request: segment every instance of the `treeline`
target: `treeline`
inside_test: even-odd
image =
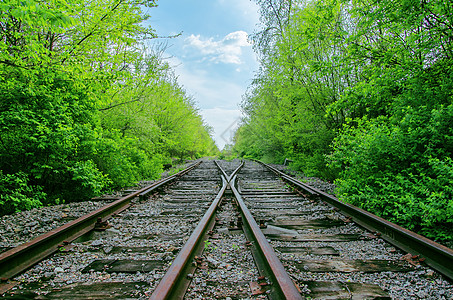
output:
[[[347,1],[324,0],[302,1],[280,0],[260,0],[262,29],[251,38],[261,61],[261,68],[243,99],[242,106],[245,118],[235,137],[234,150],[238,155],[282,163],[285,158],[293,159],[293,167],[310,176],[318,176],[335,181],[338,187],[336,193],[342,201],[349,202],[429,237],[444,241],[453,239],[453,160],[453,20],[453,8],[450,1],[399,1],[387,0]]]
[[[48,204],[86,200],[105,191],[133,184],[142,179],[154,179],[162,172],[163,166],[175,159],[193,158],[214,154],[218,151],[210,135],[212,131],[203,121],[192,100],[178,83],[170,67],[163,59],[159,47],[149,47],[147,41],[156,37],[155,32],[144,25],[148,17],[144,12],[156,5],[154,1],[147,0],[71,1],[29,1],[5,0],[0,5],[0,215]]]

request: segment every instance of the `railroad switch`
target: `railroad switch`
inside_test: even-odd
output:
[[[111,227],[111,226],[106,219],[104,222],[100,216],[97,220],[96,224],[95,222],[94,230],[99,231],[103,231]]]

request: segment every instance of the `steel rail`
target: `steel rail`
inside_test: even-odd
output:
[[[186,174],[199,165],[203,161],[199,161],[196,163],[191,165],[187,168],[173,175],[163,179],[158,182],[143,189],[139,191],[139,197],[142,198],[152,191],[159,187],[164,185],[171,181],[175,180],[178,177],[180,177]]]
[[[241,164],[233,171],[231,175],[228,176],[224,170],[221,167],[218,162],[214,160],[214,162],[219,169],[222,173],[225,178],[226,178],[228,184],[231,180],[243,166],[244,165],[244,161],[241,161]]]
[[[164,276],[152,294],[150,299],[182,299],[191,281],[192,280],[186,276],[193,271],[197,267],[190,264],[195,256],[201,254],[203,250],[203,246],[202,242],[206,240],[207,232],[214,227],[215,215],[216,211],[227,188],[232,176],[240,170],[244,164],[243,161],[233,172],[229,177],[224,170],[220,166],[217,161],[213,161],[222,173],[222,187],[203,217],[187,241],[174,260]]]
[[[58,250],[62,244],[70,242],[82,235],[94,229],[96,223],[100,217],[103,222],[114,214],[121,212],[128,207],[131,200],[135,197],[151,191],[185,174],[199,165],[202,161],[198,161],[187,168],[171,176],[156,182],[146,187],[119,199],[97,210],[52,230],[14,248],[0,254],[0,278],[5,281],[19,274],[40,261]]]
[[[222,187],[199,223],[185,244],[171,264],[171,265],[149,299],[163,300],[161,299],[182,299],[192,279],[186,275],[197,267],[192,265],[193,260],[197,254],[202,252],[203,248],[203,241],[206,240],[207,232],[213,228],[215,221],[215,213],[222,197],[228,185],[226,180],[222,175]]]
[[[228,184],[230,182],[231,178],[230,176],[226,174],[225,170],[223,170],[219,164],[215,159],[214,162],[218,168],[221,172],[222,174],[225,178]],[[242,162],[241,167],[243,164]]]
[[[268,277],[274,283],[271,287],[270,294],[271,299],[303,299],[299,291],[292,280],[289,276],[281,262],[276,255],[272,247],[267,240],[250,212],[246,206],[240,194],[236,188],[235,183],[237,177],[235,174],[230,185],[233,193],[237,200],[244,222],[243,228],[247,238],[252,241],[253,239],[252,245],[258,253],[258,255],[254,255],[260,274]]]
[[[260,163],[264,165],[272,171],[287,181],[291,183],[301,187],[306,191],[313,195],[319,195],[319,190],[312,187],[304,183],[299,181],[284,173],[269,165],[262,162],[261,161],[252,159],[254,161]]]
[[[352,218],[352,220],[361,226],[373,232],[379,233],[383,239],[397,247],[413,255],[418,255],[423,258],[425,263],[453,281],[453,250],[437,243],[429,239],[395,224],[373,214],[367,211],[348,203],[342,202],[337,198],[316,188],[307,185],[260,161],[255,160],[268,168],[285,180],[307,191],[311,190],[317,193],[324,201],[337,208],[345,215]]]

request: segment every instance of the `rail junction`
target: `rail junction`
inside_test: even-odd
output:
[[[293,178],[274,167],[255,161],[226,161],[204,160],[195,162],[182,171],[111,202],[103,207],[0,254],[0,292],[5,298],[58,299],[104,298],[199,299],[388,299],[394,298],[421,299],[453,299],[453,250],[445,247],[353,206],[340,202],[333,196]]]

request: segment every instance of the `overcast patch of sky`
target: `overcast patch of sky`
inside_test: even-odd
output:
[[[149,10],[151,26],[156,29],[158,36],[182,34],[178,37],[167,41],[169,47],[166,52],[180,82],[196,102],[205,121],[215,129],[215,140],[219,148],[223,148],[226,141],[231,135],[231,131],[240,115],[238,105],[258,66],[255,56],[250,45],[247,40],[247,34],[252,34],[259,20],[256,4],[249,0],[191,0],[160,0],[157,7]]]

